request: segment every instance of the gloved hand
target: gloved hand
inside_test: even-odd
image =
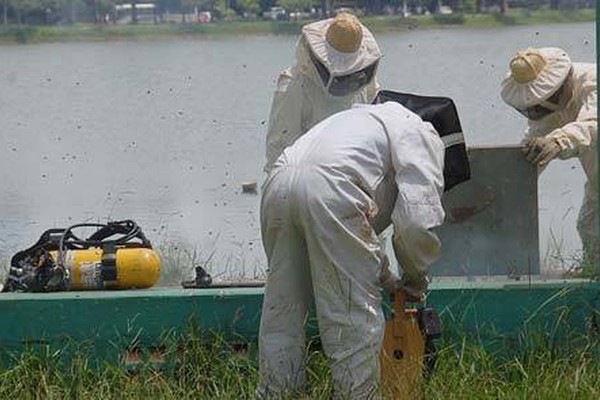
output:
[[[406,293],[408,302],[419,303],[425,301],[425,295],[427,288],[428,283],[425,279],[425,284],[416,285],[406,282],[402,279],[395,277],[393,277],[382,282],[382,288],[388,292],[392,297],[396,291],[396,290],[401,289]]]
[[[409,280],[406,275],[400,278],[396,274],[391,272],[389,266],[389,261],[386,255],[384,256],[382,262],[383,264],[379,282],[380,286],[392,296],[393,296],[396,290],[401,289],[406,293],[408,302],[414,302],[416,303],[425,301],[425,295],[429,282],[426,276],[420,279],[415,279]]]
[[[403,277],[398,283],[398,287],[406,293],[408,302],[416,303],[420,303],[425,301],[428,284],[428,280],[425,276],[422,281],[418,283],[414,282],[409,282]]]
[[[532,138],[525,141],[523,151],[528,161],[534,164],[538,164],[540,166],[544,166],[559,155],[562,149],[554,137],[537,137],[536,138]]]

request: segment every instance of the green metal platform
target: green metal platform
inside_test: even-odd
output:
[[[255,343],[258,335],[263,288],[221,288],[199,289],[158,288],[149,290],[110,292],[71,292],[44,294],[26,294],[8,293],[0,295],[0,344],[4,362],[10,361],[27,349],[40,350],[46,352],[60,350],[66,354],[76,351],[86,354],[90,359],[118,363],[142,360],[156,356],[162,361],[168,348],[174,349],[192,329],[208,338],[214,333],[233,343]],[[427,304],[435,306],[442,316],[447,341],[466,337],[474,338],[485,344],[498,343],[517,344],[535,330],[551,339],[566,336],[571,332],[597,334],[600,320],[600,283],[581,280],[524,281],[505,281],[475,282],[454,281],[433,283]],[[317,335],[314,322],[309,328],[309,334]]]

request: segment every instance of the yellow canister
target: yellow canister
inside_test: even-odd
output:
[[[149,288],[156,284],[160,276],[161,264],[160,258],[154,250],[147,248],[121,248],[116,250],[114,261],[110,265],[103,261],[103,251],[100,247],[80,250],[67,250],[64,256],[64,264],[70,274],[68,286],[69,290],[128,289],[137,288]],[[50,253],[56,261],[58,252],[54,251]]]

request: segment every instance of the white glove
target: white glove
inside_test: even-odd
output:
[[[559,155],[562,149],[556,139],[552,137],[539,137],[535,138],[531,138],[524,142],[523,152],[529,162],[543,167]]]

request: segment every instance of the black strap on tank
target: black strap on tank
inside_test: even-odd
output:
[[[116,247],[114,243],[109,242],[102,246],[103,253],[101,260],[101,277],[102,281],[116,281],[117,279]]]

